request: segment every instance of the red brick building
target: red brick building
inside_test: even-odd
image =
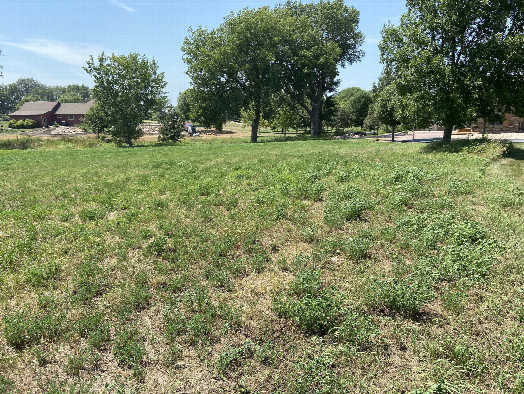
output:
[[[73,126],[81,123],[83,117],[94,103],[94,99],[86,103],[69,103],[49,102],[41,101],[24,103],[20,109],[10,114],[9,115],[11,120],[32,119],[36,121],[39,127],[46,127],[55,123],[55,122],[61,125]]]
[[[32,119],[36,121],[39,127],[46,127],[49,125],[53,124],[55,120],[54,116],[57,109],[59,108],[60,104],[59,102],[54,102],[38,101],[36,102],[28,102],[24,103],[22,107],[13,113],[9,114],[11,120],[15,120]]]
[[[55,115],[56,122],[59,124],[63,124],[64,121],[66,125],[75,125],[81,123],[83,117],[94,103],[94,99],[86,103],[64,103],[56,110]]]

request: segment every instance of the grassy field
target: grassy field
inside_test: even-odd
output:
[[[214,144],[189,142],[176,146],[115,147],[109,144],[53,142],[36,149],[0,151],[0,392],[40,392],[323,392],[524,392],[524,158],[522,147],[470,141],[457,142],[445,150],[437,145],[375,143],[370,141],[301,141],[250,145],[236,142]]]

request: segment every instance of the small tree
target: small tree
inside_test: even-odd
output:
[[[159,116],[159,121],[161,124],[158,137],[159,141],[166,142],[176,142],[182,140],[182,132],[184,129],[184,122],[179,114],[175,108],[171,106],[169,106],[160,111]]]
[[[163,73],[157,73],[158,67],[155,60],[149,60],[144,56],[133,53],[119,56],[115,55],[107,56],[103,53],[98,57],[98,65],[92,55],[84,69],[87,73],[94,77],[95,86],[92,93],[97,102],[98,110],[94,113],[105,118],[111,127],[109,131],[114,139],[127,143],[130,147],[134,141],[144,133],[139,127],[140,123],[156,108],[163,97],[163,90],[166,85]]]
[[[96,103],[90,107],[83,119],[83,121],[80,126],[82,129],[96,133],[98,139],[100,134],[106,132],[110,127],[107,120],[102,113],[99,105]]]

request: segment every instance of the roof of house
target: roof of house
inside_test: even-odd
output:
[[[95,100],[92,100],[86,103],[62,103],[59,108],[56,112],[57,115],[85,115],[91,106],[94,104]]]
[[[39,101],[33,102],[27,102],[23,104],[21,108],[14,112],[8,115],[20,115],[24,116],[33,115],[41,115],[51,111],[55,108],[58,102]]]

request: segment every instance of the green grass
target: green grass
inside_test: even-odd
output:
[[[524,386],[524,293],[522,289],[524,266],[524,164],[523,145],[508,146],[489,142],[458,142],[451,145],[386,144],[369,141],[290,141],[252,145],[233,140],[216,140],[221,143],[185,142],[176,146],[147,145],[124,149],[93,140],[29,140],[19,147],[11,140],[0,153],[0,391],[81,392],[112,391],[341,392],[521,392]]]

